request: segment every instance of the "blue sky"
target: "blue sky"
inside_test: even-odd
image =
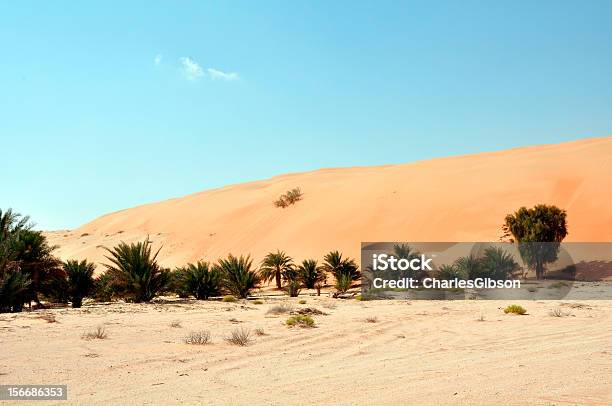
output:
[[[612,1],[515,1],[359,2],[355,1],[81,2],[0,1],[0,140],[2,181],[0,206],[31,215],[42,229],[72,228],[110,211],[233,183],[325,167],[386,164],[612,134]]]

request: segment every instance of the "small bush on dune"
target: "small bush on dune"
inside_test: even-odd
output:
[[[105,327],[101,326],[99,326],[94,330],[90,331],[83,334],[82,338],[87,340],[100,339],[106,339],[108,336]]]
[[[230,336],[226,337],[226,341],[234,345],[241,346],[247,346],[253,341],[250,330],[243,328],[238,328],[231,332]]]
[[[306,315],[296,315],[288,318],[286,322],[286,325],[290,327],[302,327],[309,328],[314,327],[315,323],[314,319],[310,316]]]
[[[205,330],[200,330],[202,331],[198,331],[190,332],[184,339],[185,344],[199,345],[205,345],[211,343],[211,336],[210,332]]]
[[[291,205],[296,203],[297,201],[302,200],[303,194],[300,189],[296,187],[288,191],[280,196],[274,203],[275,207],[285,208]]]
[[[222,301],[222,302],[231,303],[236,302],[237,300],[234,296],[230,295],[225,295],[227,296],[223,296]]]
[[[508,306],[504,309],[504,313],[509,314],[507,313],[522,315],[526,314],[527,310],[524,308],[522,306],[513,304]]]
[[[219,259],[215,267],[222,274],[224,287],[233,295],[239,298],[247,298],[251,290],[259,286],[260,278],[256,271],[251,269],[252,263],[250,256],[242,257],[244,256],[236,257],[230,254],[226,259]]]

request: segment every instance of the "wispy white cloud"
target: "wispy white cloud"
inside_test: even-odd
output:
[[[164,56],[160,53],[156,55],[154,59],[154,63],[157,67],[158,66],[161,64],[163,57]]]
[[[211,78],[214,80],[221,79],[219,80],[232,81],[238,80],[241,78],[240,77],[237,73],[233,72],[223,72],[223,71],[212,68],[208,68],[207,71]]]
[[[182,66],[182,71],[185,76],[189,81],[194,81],[205,74],[201,66],[197,62],[192,59],[188,57],[182,57],[179,59]]]

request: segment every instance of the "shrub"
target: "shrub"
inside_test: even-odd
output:
[[[251,269],[252,263],[250,256],[242,257],[237,258],[230,254],[226,259],[219,259],[216,267],[223,277],[223,282],[224,286],[231,294],[240,298],[247,298],[251,290],[257,287],[260,282],[260,278],[256,271]]]
[[[254,331],[254,333],[258,336],[263,336],[267,335],[264,330],[263,328],[256,328]]]
[[[293,306],[289,304],[286,304],[282,303],[284,304],[275,305],[268,309],[267,314],[272,314],[277,315],[282,314],[289,313],[293,310]]]
[[[238,300],[232,295],[227,295],[222,297],[222,302],[231,303],[235,302]]]
[[[48,323],[53,323],[58,322],[54,313],[43,313],[38,317],[43,320],[44,320]]]
[[[180,328],[182,327],[181,322],[180,320],[174,320],[170,323],[170,327],[175,328]]]
[[[466,274],[455,265],[442,265],[438,267],[436,277],[441,280],[467,279]]]
[[[195,264],[189,264],[185,267],[179,268],[175,271],[174,282],[175,288],[180,297],[180,292],[193,296],[199,300],[205,300],[212,296],[218,296],[221,291],[221,273],[218,268],[211,268],[207,262],[200,261]]]
[[[562,309],[558,308],[555,308],[549,312],[549,315],[552,317],[566,317],[571,315],[572,314],[568,312],[564,312]]]
[[[151,300],[168,286],[169,280],[169,272],[158,265],[157,258],[161,248],[153,255],[150,247],[151,243],[148,238],[142,242],[127,244],[122,242],[112,249],[105,248],[110,255],[106,257],[112,264],[105,264],[108,276],[112,284],[118,293],[128,301],[139,302],[147,302]]]
[[[302,305],[307,303],[307,301],[305,300],[300,300],[299,299],[298,304],[302,304]]]
[[[288,280],[287,285],[284,290],[285,290],[290,297],[297,297],[299,294],[301,290],[301,285],[299,281],[294,279],[295,280]]]
[[[200,330],[202,331],[198,331],[190,332],[184,339],[184,343],[188,344],[197,345],[205,345],[211,343],[211,336],[210,332],[205,330]]]
[[[376,323],[378,322],[378,318],[375,316],[371,317],[367,317],[366,320],[367,323]]]
[[[262,300],[254,300],[252,303],[256,305],[260,305],[264,303]]]
[[[310,316],[306,315],[296,315],[288,318],[286,322],[286,325],[290,327],[302,327],[309,328],[314,327],[315,323],[314,319]]]
[[[275,207],[285,208],[293,204],[302,199],[303,194],[300,189],[296,187],[288,191],[280,196],[274,203]]]
[[[318,265],[316,260],[312,259],[306,259],[300,264],[297,269],[298,277],[307,289],[314,289],[318,283],[326,283],[326,276],[324,270]]]
[[[234,329],[231,333],[229,337],[226,337],[226,341],[232,344],[239,346],[247,346],[253,341],[250,330],[243,328],[237,328],[239,329]]]
[[[99,326],[94,330],[90,331],[83,334],[82,338],[87,340],[98,339],[106,339],[108,336],[104,326]]]
[[[111,301],[116,292],[115,286],[113,284],[112,276],[107,271],[102,274],[94,279],[93,297],[97,301],[103,302],[107,302]]]
[[[504,309],[504,313],[509,314],[507,313],[519,314],[517,315],[522,315],[526,314],[527,311],[522,306],[513,304],[508,306]]]
[[[83,298],[90,295],[93,291],[94,287],[94,281],[93,276],[95,269],[95,264],[87,262],[86,260],[79,261],[75,260],[69,260],[63,264],[67,277],[67,281],[68,295],[72,303],[73,308],[81,308]]]
[[[353,280],[351,279],[350,275],[341,275],[336,281],[335,287],[338,293],[345,293],[351,288]]]

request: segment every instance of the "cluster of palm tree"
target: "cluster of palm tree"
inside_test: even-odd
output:
[[[496,280],[506,280],[515,275],[520,269],[519,264],[515,261],[513,256],[500,247],[489,247],[484,250],[484,254],[480,256],[471,255],[458,258],[453,264],[447,265],[442,265],[438,268],[436,276],[439,279],[453,280],[454,279],[461,279],[490,278]]]

